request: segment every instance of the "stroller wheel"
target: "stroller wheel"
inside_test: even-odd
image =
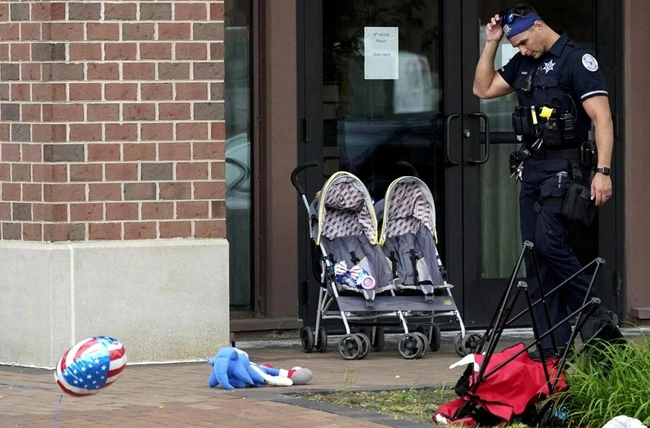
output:
[[[413,334],[418,336],[421,340],[423,344],[423,345],[420,357],[424,357],[426,355],[428,344],[428,338],[427,336],[424,332],[417,330]]]
[[[403,358],[408,359],[415,359],[421,357],[425,344],[419,335],[408,333],[402,336],[399,340],[398,345],[398,349]]]
[[[357,357],[357,359],[361,359],[365,358],[368,354],[370,350],[371,346],[371,342],[368,336],[364,333],[360,332],[361,333],[357,333],[357,336],[361,342],[362,346],[362,349],[360,353]]]
[[[350,360],[358,358],[362,351],[363,345],[361,341],[357,335],[353,334],[348,334],[341,338],[338,346],[340,355],[346,360]]]
[[[431,340],[429,344],[429,349],[433,352],[437,352],[441,347],[442,343],[442,339],[441,330],[439,326],[435,325],[432,328],[431,336]]]
[[[362,327],[358,332],[365,334],[370,340],[370,349],[376,352],[381,352],[385,345],[385,335],[383,327],[369,327],[371,328]],[[372,333],[374,330],[374,334]]]
[[[300,336],[303,352],[308,353],[313,352],[314,346],[314,336],[313,331],[311,326],[305,326],[300,329]]]
[[[325,328],[321,326],[319,329],[318,334],[318,341],[314,344],[314,349],[319,352],[322,353],[326,352],[327,348],[327,334]]]
[[[456,351],[459,355],[463,357],[469,354],[474,353],[477,351],[483,339],[481,335],[475,334],[471,334],[464,337],[459,333],[456,337],[454,343]]]

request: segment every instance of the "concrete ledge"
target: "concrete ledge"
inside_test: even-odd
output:
[[[99,335],[110,335],[121,341],[127,350],[129,362],[157,362],[202,360],[229,343],[229,297],[228,244],[226,240],[178,240],[59,243],[33,243],[0,241],[0,327],[0,363],[52,368],[66,349],[84,338]]]
[[[630,316],[633,318],[641,320],[650,320],[650,307],[635,307],[637,308],[632,308],[630,312]]]

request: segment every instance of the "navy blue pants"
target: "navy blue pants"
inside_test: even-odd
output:
[[[540,272],[542,290],[547,293],[581,269],[582,267],[574,252],[569,246],[567,225],[561,214],[562,205],[556,201],[565,196],[573,177],[569,160],[553,159],[538,160],[532,159],[525,162],[520,194],[520,217],[522,240],[533,242]],[[540,335],[559,323],[571,313],[581,307],[586,298],[596,297],[593,290],[587,295],[589,280],[585,274],[581,273],[569,283],[565,284],[557,291],[547,298],[546,302],[552,325],[548,325],[542,303],[538,304],[533,311]],[[537,280],[530,252],[526,252],[525,260],[527,281],[533,302],[540,298],[540,285]],[[556,346],[565,346],[571,336],[571,328],[567,321],[553,331]],[[542,340],[542,348],[552,348],[550,335]],[[584,170],[581,174],[589,180],[589,170]],[[568,174],[559,179],[558,174],[563,170]]]

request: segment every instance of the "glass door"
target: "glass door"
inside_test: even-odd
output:
[[[375,200],[381,199],[391,181],[399,176],[417,174],[431,189],[436,204],[438,245],[456,301],[468,328],[482,328],[490,322],[522,247],[519,230],[517,183],[509,178],[508,156],[517,147],[510,126],[510,116],[516,102],[513,96],[483,102],[471,93],[474,71],[482,47],[485,21],[508,5],[505,1],[345,0],[304,0],[299,3],[300,34],[299,43],[301,100],[300,109],[303,138],[300,153],[300,162],[318,161],[320,166],[307,174],[305,185],[309,196],[313,196],[332,173],[341,170],[352,172],[364,182]],[[539,13],[562,16],[561,22],[570,33],[576,26],[577,40],[588,49],[593,49],[594,41],[584,30],[584,23],[595,19],[594,1],[584,0],[547,9],[546,2],[539,1]],[[306,223],[301,219],[299,246],[304,259],[301,269],[301,316],[309,326],[314,322],[317,295],[308,285],[318,280],[312,273]],[[504,40],[494,64],[499,66],[508,61],[516,51]],[[597,244],[584,246],[594,252],[598,242],[597,236],[589,238]]]

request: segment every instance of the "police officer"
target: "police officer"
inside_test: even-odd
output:
[[[522,239],[533,242],[539,266],[543,289],[548,292],[582,268],[567,240],[567,224],[562,216],[562,205],[554,202],[565,196],[570,183],[575,180],[583,180],[590,190],[596,206],[602,206],[612,195],[610,168],[613,143],[613,127],[605,81],[596,59],[564,34],[560,35],[548,26],[531,6],[520,3],[491,18],[486,27],[486,42],[476,68],[473,89],[474,94],[483,99],[499,97],[516,91],[519,105],[513,114],[513,125],[527,156],[522,158],[520,201],[520,218]],[[581,274],[546,300],[553,327],[583,305],[589,284],[586,275]],[[580,162],[580,146],[587,138],[593,122],[596,142],[598,160],[588,168]],[[502,69],[494,70],[495,56],[503,34],[519,51]],[[534,300],[540,297],[539,289],[531,257],[528,253],[525,260],[528,286]],[[553,332],[556,347],[566,346],[572,330],[567,322]],[[548,331],[542,306],[538,304],[533,312],[541,333]],[[552,356],[553,343],[549,334],[542,342],[545,356]]]

